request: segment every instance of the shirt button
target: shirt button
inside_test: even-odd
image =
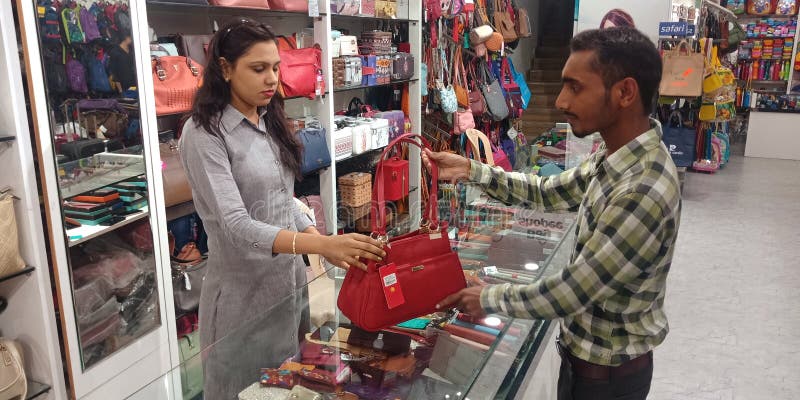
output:
[[[259,247],[259,243],[258,242],[254,242],[253,244],[252,242],[252,246],[253,248],[257,248]]]
[[[280,189],[281,193],[285,193],[286,192],[286,188],[284,187]]]
[[[279,161],[277,160],[275,160],[274,163],[275,165],[279,165]]]

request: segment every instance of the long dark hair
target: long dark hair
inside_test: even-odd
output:
[[[203,73],[203,83],[196,94],[191,115],[198,127],[202,127],[210,134],[222,137],[220,126],[222,112],[231,101],[231,87],[225,80],[222,67],[219,61],[222,57],[232,66],[256,43],[270,41],[277,43],[276,36],[265,24],[249,19],[239,19],[228,24],[216,33],[209,44],[208,53],[208,62]],[[295,179],[301,179],[302,144],[290,130],[287,117],[283,107],[284,103],[281,95],[278,92],[267,106],[263,119],[268,131],[278,139],[281,160],[295,175]]]

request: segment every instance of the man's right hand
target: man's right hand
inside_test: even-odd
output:
[[[422,155],[422,162],[426,169],[430,172],[431,162],[435,163],[438,168],[438,177],[440,181],[446,181],[455,182],[469,179],[471,165],[470,160],[461,156],[452,153],[444,152],[433,152],[426,149]]]

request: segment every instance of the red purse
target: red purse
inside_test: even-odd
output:
[[[384,181],[385,189],[384,191],[385,199],[389,201],[397,201],[402,199],[409,194],[409,161],[395,157],[384,161]]]
[[[193,105],[194,97],[201,84],[203,71],[203,67],[186,57],[178,56],[165,56],[161,57],[152,57],[154,91],[157,115],[164,115],[181,113],[190,111]]]
[[[309,48],[297,49],[295,43],[284,37],[279,37],[279,51],[281,62],[279,67],[281,88],[282,87],[284,98],[297,97],[307,97],[310,99],[314,99],[316,91],[317,77],[321,72],[321,49],[317,46]]]
[[[434,312],[436,303],[446,297],[466,287],[466,283],[458,256],[452,249],[448,237],[446,224],[439,221],[437,204],[438,168],[432,164],[430,194],[424,215],[428,218],[418,231],[390,239],[384,249],[387,254],[382,262],[369,261],[367,271],[351,267],[347,272],[337,300],[338,309],[357,326],[368,331],[376,331],[416,317]],[[386,147],[376,168],[373,195],[374,204],[371,213],[373,235],[386,241],[385,176],[387,172],[384,159],[392,148],[402,143],[406,143],[429,149],[430,145],[420,135],[406,134],[394,140]]]

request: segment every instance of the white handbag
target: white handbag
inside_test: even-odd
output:
[[[361,154],[372,149],[372,130],[369,124],[360,121],[351,126],[353,138],[353,155]]]
[[[6,338],[0,338],[0,400],[25,399],[27,394],[27,383],[24,368],[24,363],[21,349],[18,343]]]
[[[370,126],[372,130],[372,148],[375,149],[381,148],[387,146],[389,141],[389,122],[387,119],[379,118],[369,119]]]
[[[19,271],[25,268],[24,262],[20,256],[19,251],[19,241],[13,201],[13,196],[8,192],[0,192],[0,276],[5,276]]]
[[[339,53],[340,56],[355,56],[359,54],[358,41],[357,36],[342,36],[338,39],[340,48]]]

